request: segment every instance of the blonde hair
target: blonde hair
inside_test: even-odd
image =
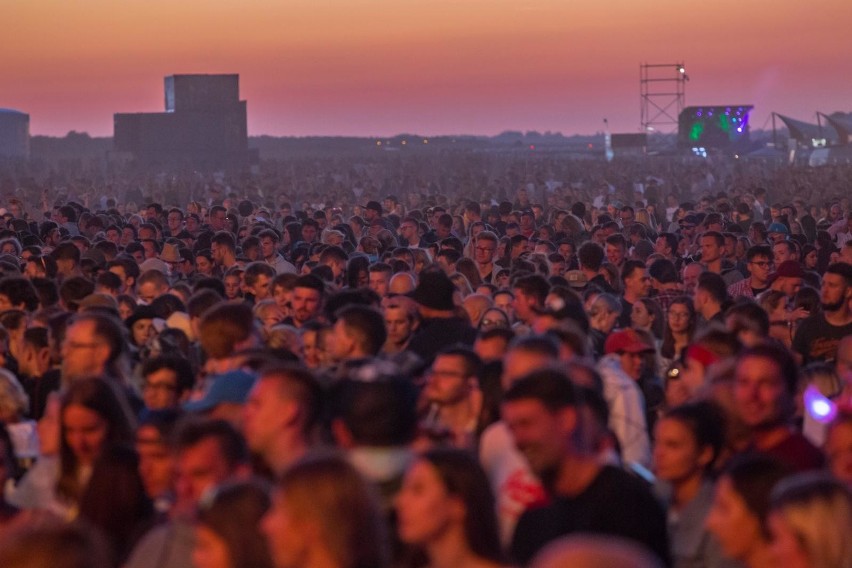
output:
[[[809,473],[795,476],[784,480],[772,491],[771,513],[780,515],[796,536],[799,543],[813,568],[852,568],[852,491],[840,482],[823,473]]]

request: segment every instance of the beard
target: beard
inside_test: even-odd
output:
[[[836,302],[831,303],[821,302],[821,306],[824,312],[833,312],[841,309],[847,300],[844,298],[842,298]]]

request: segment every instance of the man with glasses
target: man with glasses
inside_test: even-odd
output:
[[[479,428],[483,410],[483,397],[479,387],[479,379],[482,368],[482,361],[472,350],[460,347],[447,349],[438,354],[426,375],[427,381],[423,394],[428,407],[424,425],[430,433],[447,438],[451,446],[466,449],[473,449]]]
[[[78,379],[95,376],[108,376],[119,381],[124,379],[122,360],[125,349],[125,335],[119,322],[109,315],[89,312],[78,315],[69,323],[61,349],[61,373],[63,385]]]
[[[476,238],[474,244],[474,259],[483,282],[487,283],[491,283],[494,270],[494,264],[493,262],[498,243],[498,238],[496,234],[490,231],[482,231]]]
[[[146,360],[141,368],[143,377],[142,390],[143,401],[147,410],[178,409],[188,396],[194,384],[194,376],[191,365],[185,358],[175,355],[162,355],[157,357]]]
[[[774,267],[772,250],[766,245],[756,245],[749,248],[746,255],[748,268],[750,276],[733,284],[728,287],[728,294],[732,299],[736,299],[744,297],[749,298],[755,298],[761,293],[765,291],[769,288],[769,279]]]

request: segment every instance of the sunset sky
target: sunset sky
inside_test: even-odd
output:
[[[605,116],[614,132],[639,130],[639,63],[685,63],[690,80],[686,86],[686,104],[755,104],[751,127],[763,128],[772,110],[814,123],[814,112],[852,111],[852,0],[719,0],[712,2],[661,0],[181,0],[0,0],[3,31],[0,36],[0,106],[30,113],[32,134],[63,135],[71,129],[111,137],[114,112],[154,112],[163,110],[163,76],[178,73],[240,73],[241,97],[248,101],[249,135],[389,135],[406,132],[426,134],[495,134],[507,129],[592,133],[602,129]]]

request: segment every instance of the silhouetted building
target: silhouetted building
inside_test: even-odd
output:
[[[29,158],[30,148],[29,115],[20,111],[9,109],[0,109],[0,157],[25,158]]]
[[[114,115],[114,146],[117,151],[132,153],[137,161],[145,165],[170,166],[187,166],[200,169],[239,168],[248,162],[247,119],[246,101],[239,101],[239,75],[176,75],[165,77],[165,113],[118,113]]]

